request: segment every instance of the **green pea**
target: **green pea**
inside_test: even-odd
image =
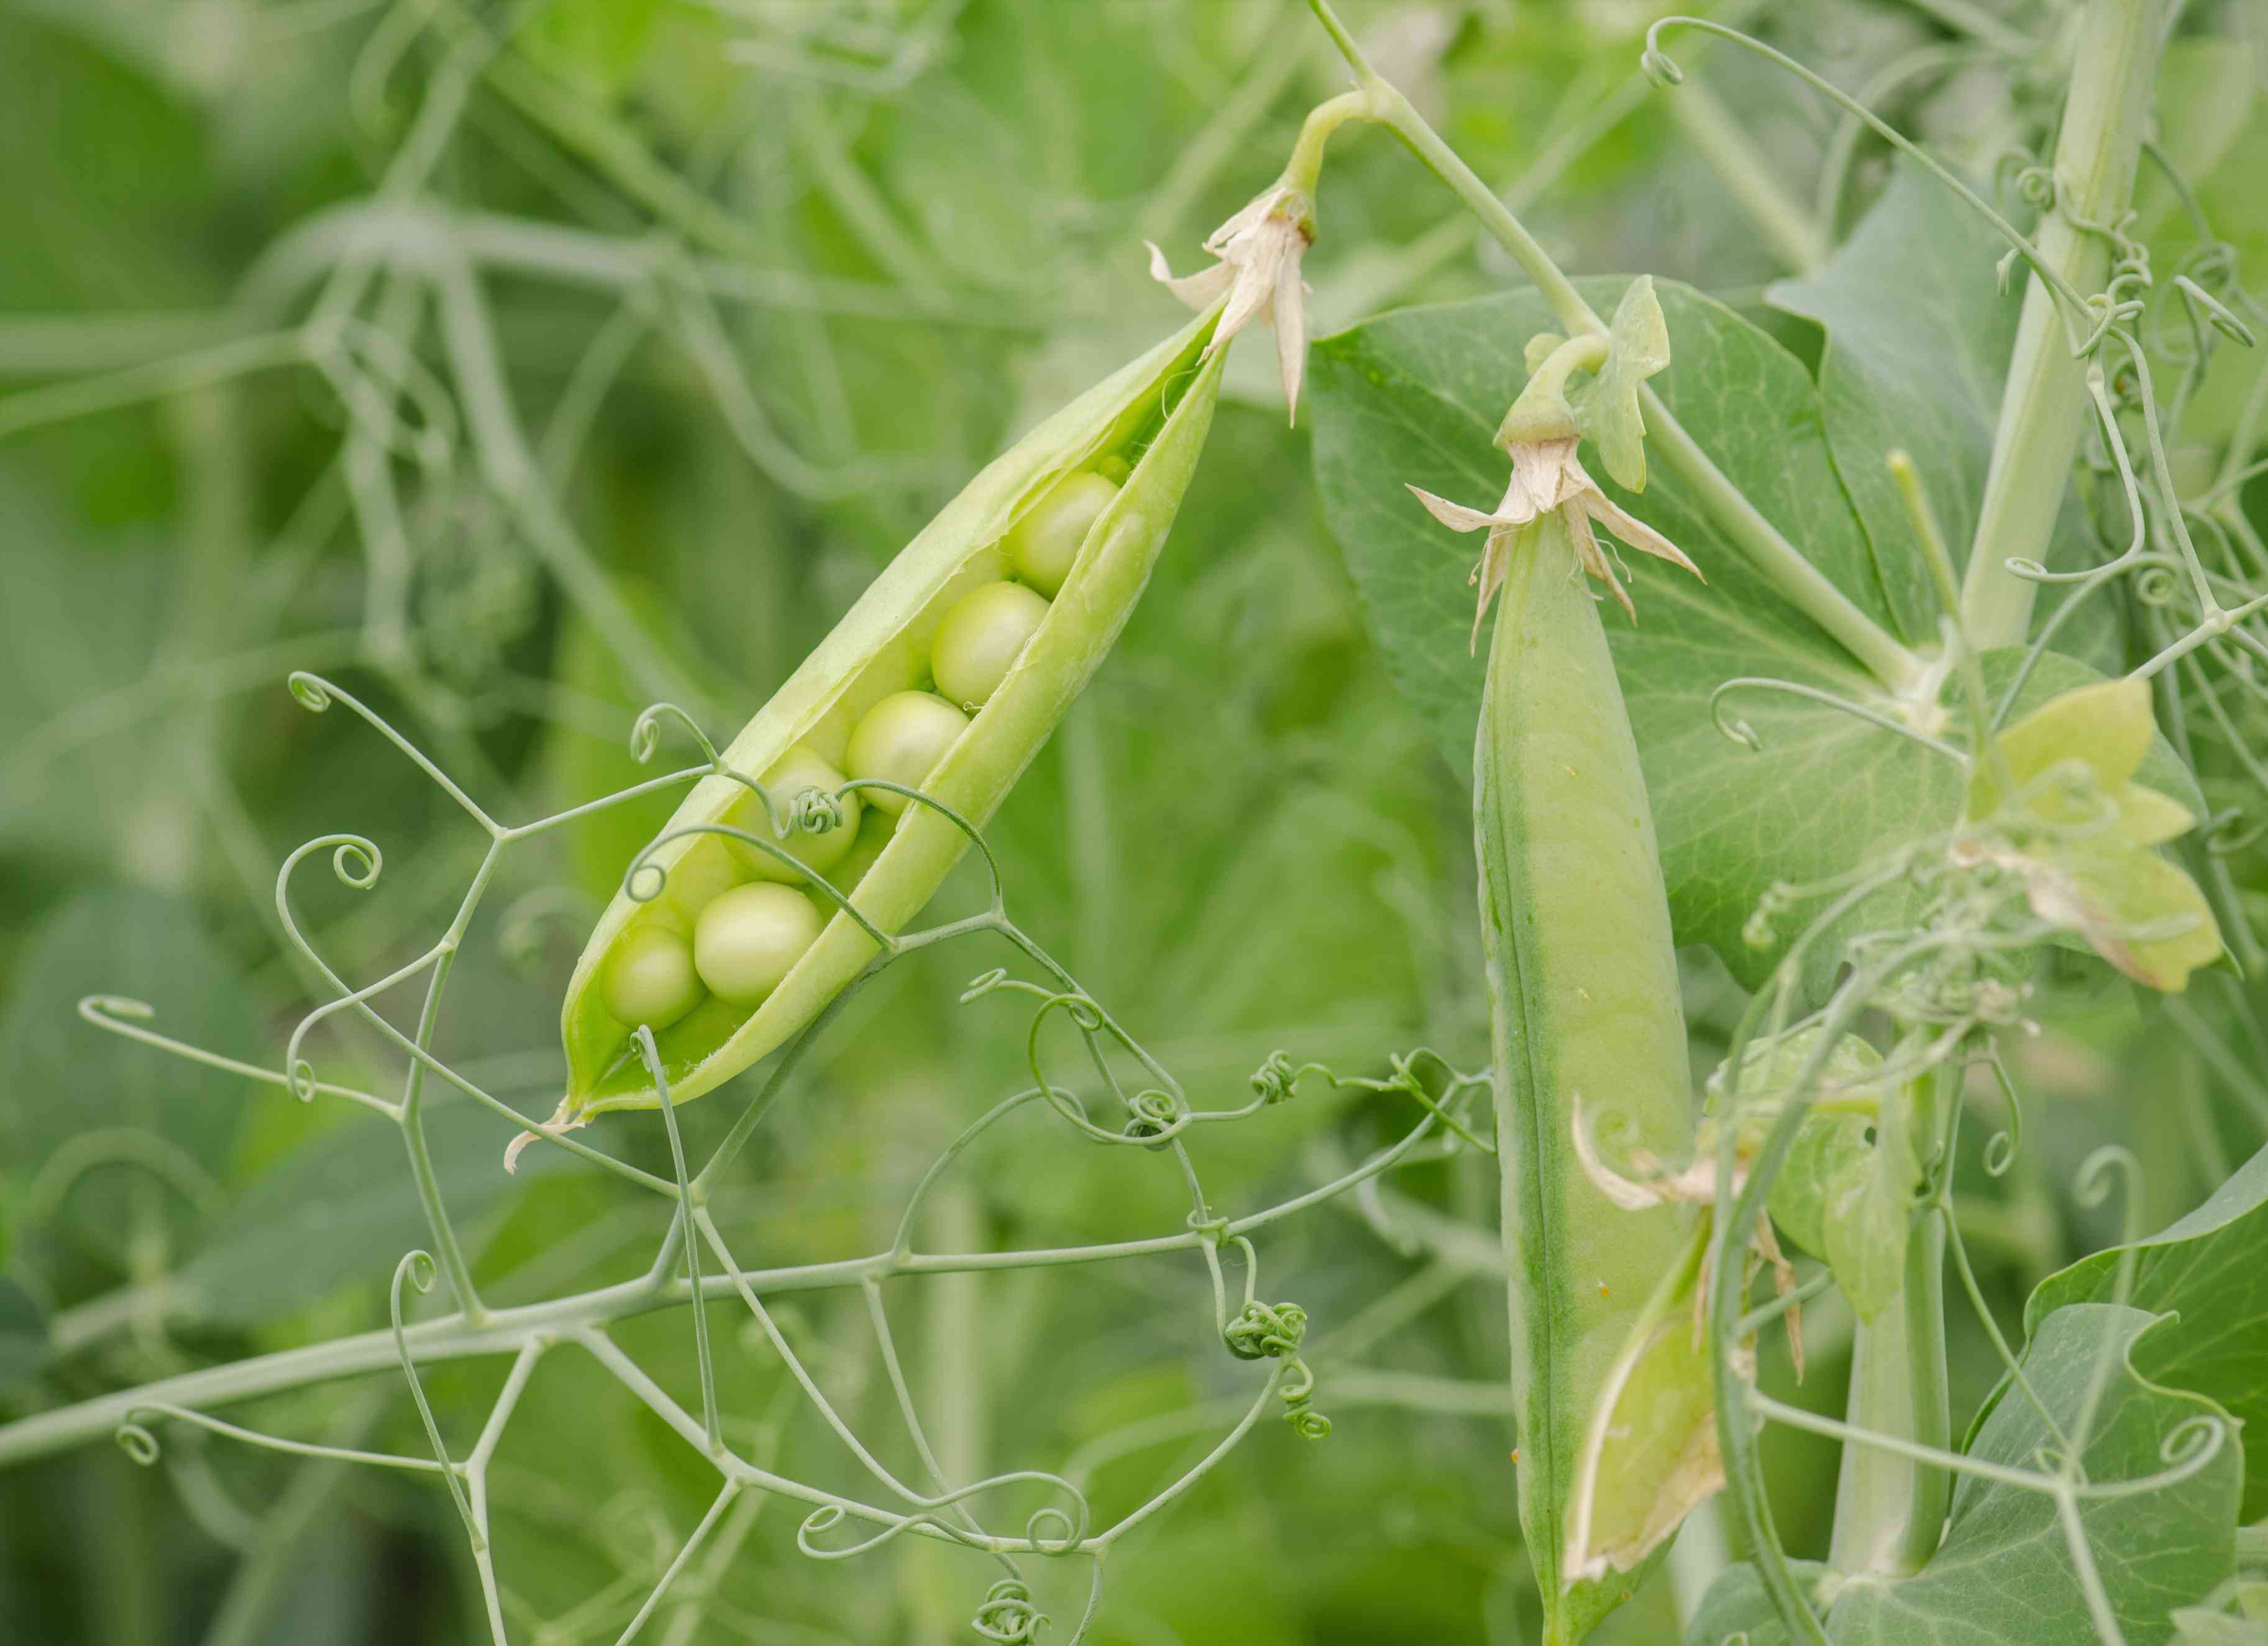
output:
[[[817,833],[797,829],[782,841],[774,834],[763,804],[753,794],[747,795],[732,813],[730,822],[773,842],[821,877],[836,867],[852,849],[863,806],[856,792],[842,797],[843,821],[836,827]],[[784,819],[802,792],[814,788],[831,795],[847,781],[843,772],[803,745],[791,748],[761,779],[776,809]],[[803,884],[806,877],[777,857],[744,841],[728,839],[727,845],[742,867],[761,879],[794,885]]]
[[[1118,493],[1116,483],[1094,471],[1079,471],[1065,477],[1020,518],[1004,540],[1011,565],[1022,580],[1052,600],[1063,586],[1094,522]]]
[[[931,665],[941,695],[950,702],[976,709],[989,702],[1049,613],[1049,601],[1031,590],[1012,583],[990,583],[974,589],[947,612],[932,643]]]
[[[940,696],[927,692],[911,691],[893,694],[873,706],[853,730],[847,748],[844,766],[852,778],[886,780],[917,789],[968,726],[968,717]],[[860,790],[864,798],[879,810],[897,814],[911,803],[906,797],[886,790]]]
[[[631,1028],[642,1024],[658,1031],[677,1021],[700,1002],[703,988],[696,970],[692,946],[681,933],[658,923],[645,923],[631,930],[611,954],[601,977],[601,997],[608,1013]]]
[[[787,885],[760,882],[734,888],[712,900],[696,926],[691,958],[702,981],[721,999],[738,1005],[755,1005],[776,989],[818,937],[823,923],[820,911],[808,896]]]

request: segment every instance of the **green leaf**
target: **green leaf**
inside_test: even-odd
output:
[[[2194,1420],[2230,1421],[2212,1400],[2156,1385],[2136,1370],[2169,1322],[2135,1309],[2084,1303],[2050,1314],[2029,1347],[2022,1364],[2036,1390],[2067,1434],[2075,1426],[2100,1370],[2110,1369],[2084,1454],[2087,1478],[2101,1486],[2166,1474],[2166,1482],[2152,1490],[2081,1500],[2077,1512],[2106,1596],[2129,1646],[2169,1639],[2175,1610],[2208,1597],[2233,1571],[2242,1464],[2233,1443],[2185,1472],[2169,1466],[2166,1450]],[[1838,1646],[1999,1646],[2007,1642],[2080,1642],[2098,1638],[2051,1496],[2030,1488],[1964,1474],[1955,1488],[1945,1542],[1920,1572],[1905,1579],[1869,1574],[1837,1582],[1808,1566],[1798,1569],[1828,1605],[1827,1635]],[[1770,1646],[1788,1640],[1752,1568],[1740,1566],[1719,1576],[1686,1635],[1686,1646],[1727,1646],[1745,1631],[1749,1646]],[[2042,1450],[2058,1444],[2029,1400],[2004,1392],[1982,1418],[1967,1455],[2007,1468],[2037,1472]]]
[[[2157,1382],[2213,1399],[2242,1422],[2247,1471],[2242,1516],[2248,1522],[2268,1514],[2268,1148],[2253,1156],[2202,1205],[2163,1231],[2132,1246],[2095,1253],[2049,1277],[2036,1289],[2026,1308],[2029,1328],[2072,1304],[2114,1299],[2122,1255],[2132,1252],[2135,1264],[2129,1302],[2133,1307],[2174,1316],[2146,1339],[2136,1358],[2139,1369]]]
[[[1684,1634],[1684,1646],[1789,1646],[1790,1636],[1765,1591],[1760,1574],[1755,1565],[1744,1562],[1726,1567],[1712,1583]],[[1788,1563],[1798,1586],[1817,1611],[1823,1606],[1821,1588],[1833,1584],[1834,1576],[1822,1563],[1793,1560]]]
[[[1958,816],[1962,777],[1951,762],[1825,704],[1751,690],[1727,699],[1727,717],[1748,722],[1762,746],[1754,751],[1726,737],[1712,718],[1712,694],[1736,676],[1776,676],[1861,701],[1878,700],[1874,684],[1839,648],[1768,587],[1707,522],[1670,474],[1656,471],[1642,499],[1602,481],[1602,489],[1690,554],[1709,580],[1632,556],[1636,623],[1614,616],[1606,626],[1644,768],[1674,920],[1681,941],[1710,944],[1750,987],[1765,978],[1792,930],[1757,949],[1742,931],[1768,886],[1823,879]],[[1403,312],[1317,342],[1312,357],[1315,474],[1331,528],[1344,550],[1389,672],[1458,775],[1468,776],[1483,672],[1469,650],[1471,544],[1437,525],[1404,489],[1412,484],[1457,501],[1491,506],[1506,483],[1506,459],[1490,445],[1500,416],[1525,379],[1524,343],[1553,319],[1532,293],[1513,293],[1473,302]],[[1656,282],[1675,364],[1653,384],[1713,460],[1859,606],[1890,623],[1868,540],[1844,494],[1809,373],[1784,347],[1719,304],[1674,282]],[[2084,664],[2051,653],[2030,675],[2026,704],[2099,677]],[[2162,744],[2142,774],[2150,785],[2184,799],[2195,790]],[[1594,305],[1611,309],[1624,283],[1592,280],[1583,289]],[[1988,680],[2007,680],[2020,657],[2014,649],[1987,657]]]
[[[1934,643],[1940,610],[1910,516],[1884,460],[1890,449],[1903,448],[1911,455],[1954,552],[1965,555],[1979,514],[1996,417],[2021,298],[1998,290],[1992,268],[2007,245],[1974,211],[1918,167],[1902,165],[1890,185],[1823,269],[1809,279],[1776,283],[1766,294],[1775,307],[1819,322],[1827,334],[1819,365],[1819,394],[1833,459],[1867,533],[1897,628],[1910,643]]]

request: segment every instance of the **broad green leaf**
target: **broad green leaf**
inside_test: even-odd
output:
[[[1911,454],[1951,547],[1965,555],[1979,511],[2005,373],[2021,296],[1999,290],[1993,268],[2007,245],[1977,214],[1918,167],[1901,166],[1889,186],[1825,268],[1809,279],[1777,282],[1766,294],[1774,306],[1816,321],[1825,331],[1817,390],[1834,463],[1866,531],[1897,628],[1913,644],[1935,641],[1940,608],[1908,512],[1883,459],[1900,447]]]
[[[2131,1646],[2170,1639],[2174,1609],[2200,1602],[2231,1574],[2242,1466],[2234,1439],[2200,1466],[2180,1471],[2166,1463],[2166,1449],[2190,1423],[2230,1419],[2210,1400],[2159,1385],[2137,1370],[2169,1323],[2135,1309],[2084,1303],[2048,1315],[2027,1350],[2022,1365],[2043,1401],[2068,1434],[2107,1356],[2110,1370],[2084,1454],[2088,1478],[2102,1486],[2166,1475],[2155,1489],[2080,1501],[2077,1514],[2112,1612]],[[1827,1606],[1827,1636],[1838,1646],[2002,1646],[2006,1642],[2078,1642],[2098,1638],[2051,1497],[2030,1488],[1963,1475],[1955,1488],[1944,1544],[1918,1575],[1822,1580],[1814,1567],[1800,1574]],[[1727,1646],[1745,1631],[1748,1646],[1776,1646],[1788,1638],[1750,1566],[1721,1575],[1686,1635],[1686,1646]],[[2029,1400],[2003,1391],[1978,1424],[1967,1455],[2011,1469],[2038,1471],[2042,1449],[2058,1444]]]
[[[1790,1636],[1765,1591],[1756,1565],[1742,1561],[1725,1568],[1710,1585],[1697,1611],[1687,1626],[1683,1646],[1788,1646]],[[1815,1611],[1823,1608],[1838,1579],[1823,1564],[1805,1561],[1789,1561],[1796,1584]]]
[[[2167,1228],[2132,1246],[2096,1253],[2049,1277],[2036,1289],[2027,1306],[2027,1325],[2033,1327],[2057,1310],[2078,1302],[2113,1300],[2123,1253],[2133,1253],[2134,1269],[2129,1301],[2134,1307],[2175,1316],[2146,1338],[2137,1356],[2137,1366],[2154,1380],[2216,1400],[2242,1423],[2247,1470],[2243,1516],[2249,1522],[2268,1514],[2268,1148],[2252,1157],[2201,1206]]]
[[[1761,581],[1658,465],[1643,497],[1602,487],[1691,555],[1709,581],[1633,555],[1634,624],[1612,614],[1606,626],[1645,771],[1674,919],[1681,941],[1709,944],[1749,985],[1764,978],[1794,928],[1758,949],[1742,931],[1768,886],[1823,879],[1957,817],[1962,782],[1951,762],[1824,704],[1749,689],[1726,700],[1727,716],[1753,728],[1760,750],[1729,739],[1712,718],[1712,693],[1734,677],[1775,676],[1866,702],[1876,690],[1849,657]],[[1491,506],[1508,478],[1506,459],[1490,440],[1524,380],[1524,344],[1553,319],[1530,293],[1392,314],[1316,342],[1312,357],[1315,474],[1331,527],[1344,552],[1390,674],[1459,775],[1469,775],[1482,670],[1470,653],[1472,544],[1438,525],[1404,489],[1411,484],[1462,503]],[[1835,471],[1811,378],[1793,355],[1717,303],[1675,283],[1657,282],[1674,362],[1653,385],[1722,470],[1859,606],[1890,621],[1867,543]],[[2027,680],[2026,705],[2099,677],[2084,664],[2051,653]],[[2187,801],[2195,790],[2161,743],[2142,773],[2148,784]],[[2014,649],[1987,656],[1988,680],[2006,682],[2020,658]],[[1594,280],[1584,287],[1594,305],[1612,308],[1622,283]]]

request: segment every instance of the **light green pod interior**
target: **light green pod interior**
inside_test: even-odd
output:
[[[926,791],[979,825],[987,820],[1107,651],[1146,582],[1209,429],[1223,356],[1201,356],[1218,316],[1216,308],[1056,414],[986,468],[913,540],[722,754],[731,769],[757,777],[799,742],[840,767],[852,727],[882,697],[928,686],[930,643],[945,612],[974,586],[1009,576],[1001,541],[1020,514],[1065,474],[1116,460],[1132,466],[1121,491],[1091,526],[1076,565],[1005,681],[939,762]],[[640,890],[662,871],[661,889],[645,902],[618,890],[593,931],[568,987],[561,1019],[569,1086],[552,1123],[575,1123],[605,1109],[654,1106],[661,1100],[631,1041],[632,1027],[607,1012],[597,980],[611,948],[645,922],[689,935],[700,910],[719,893],[750,878],[716,834],[670,834],[722,822],[747,790],[726,776],[710,775],[696,783],[662,832]],[[806,1026],[876,953],[874,940],[840,910],[774,993],[751,1009],[711,996],[654,1037],[674,1101],[697,1097],[749,1067]],[[881,931],[897,933],[922,910],[968,845],[966,834],[931,808],[915,804],[897,820],[868,807],[858,843],[831,879]]]

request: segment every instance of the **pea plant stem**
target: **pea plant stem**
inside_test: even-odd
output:
[[[2047,562],[2047,551],[2082,432],[2088,399],[2086,363],[2074,356],[2061,299],[2036,270],[2029,280],[2007,380],[1986,483],[1965,576],[1962,607],[1971,637],[1983,649],[2021,643],[2027,636],[2038,584],[2009,570],[2010,560]],[[2163,31],[2161,0],[2089,0],[2077,35],[2073,76],[2052,164],[2055,201],[2035,235],[2043,260],[2066,287],[2090,294],[2103,290],[2111,269],[2114,231],[2131,202]]]
[[[1952,1448],[1944,1304],[1945,1212],[1934,1195],[1918,1213],[1908,1242],[1901,1306],[1906,1318],[1905,1343],[1911,1437],[1920,1445],[1941,1454]],[[1950,1501],[1952,1477],[1942,1465],[1918,1460],[1914,1465],[1898,1565],[1902,1572],[1918,1571],[1936,1553]],[[1934,1137],[1939,1134],[1938,1105],[1946,1097],[1944,1071],[1935,1069],[1915,1084],[1910,1126],[1914,1136]],[[1940,1161],[1934,1171],[1950,1171],[1949,1162]]]
[[[0,1425],[0,1468],[110,1435],[135,1413],[159,1404],[201,1409],[349,1377],[399,1368],[396,1338],[387,1328],[187,1373]],[[529,1346],[571,1338],[614,1322],[691,1302],[692,1288],[661,1264],[637,1278],[565,1297],[488,1312],[477,1320],[459,1313],[406,1326],[401,1343],[416,1364],[521,1352]],[[891,1251],[784,1268],[702,1275],[701,1294],[711,1301],[731,1301],[742,1286],[760,1295],[834,1289],[902,1275],[954,1274],[1095,1262],[1204,1248],[1208,1236],[1194,1229],[1168,1235],[1072,1247],[939,1253]],[[1221,1224],[1225,1238],[1248,1233],[1325,1201],[1396,1165],[1438,1131],[1429,1113],[1401,1138],[1323,1185]]]
[[[1922,661],[1820,572],[1715,464],[1650,386],[1640,391],[1651,449],[1693,496],[1702,511],[1778,593],[1837,641],[1886,688],[1900,692],[1922,676]],[[1398,90],[1376,73],[1326,0],[1310,0],[1311,6],[1354,71],[1367,119],[1388,127],[1450,189],[1529,278],[1568,333],[1604,333],[1606,324],[1535,239],[1489,187],[1430,126]]]

